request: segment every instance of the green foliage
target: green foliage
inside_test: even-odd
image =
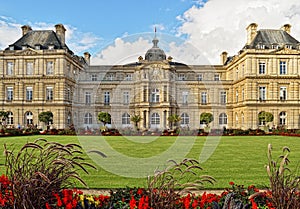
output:
[[[213,115],[212,113],[202,113],[200,116],[200,123],[203,123],[207,125],[210,123],[214,120]]]
[[[263,111],[258,114],[258,118],[260,123],[264,121],[264,122],[269,123],[267,122],[272,122],[274,118],[273,114],[268,112]]]
[[[48,142],[44,139],[38,139],[35,141],[26,143],[20,150],[16,151],[15,150],[9,151],[4,144],[4,150],[6,158],[5,164],[7,169],[6,174],[12,182],[13,186],[12,192],[13,192],[15,199],[15,208],[41,208],[41,206],[51,202],[53,198],[53,193],[57,193],[64,187],[74,186],[74,179],[85,185],[84,181],[80,177],[78,171],[81,170],[87,173],[88,172],[84,166],[95,167],[90,164],[85,162],[85,158],[81,157],[83,153],[80,146],[76,144],[68,144],[64,145],[56,142]]]
[[[53,113],[51,111],[47,111],[45,112],[41,112],[38,116],[39,121],[44,122],[47,126],[49,123],[49,122],[53,120]]]
[[[132,115],[130,118],[131,121],[134,122],[135,128],[138,129],[138,124],[142,119],[143,118],[139,115]]]
[[[181,120],[181,117],[180,116],[176,114],[174,114],[170,115],[167,119],[170,123],[171,125],[171,129],[173,126],[177,127],[177,123]]]
[[[104,124],[104,126],[109,123],[111,122],[111,115],[107,112],[99,112],[98,115],[98,120]]]
[[[299,194],[300,184],[300,176],[292,173],[288,166],[290,162],[288,158],[289,157],[290,149],[287,147],[283,147],[282,153],[276,162],[272,156],[272,146],[270,143],[268,146],[268,164],[266,167],[267,172],[270,182],[270,189],[272,193],[271,201],[274,208],[281,209],[300,209],[300,198]]]
[[[150,207],[155,209],[166,208],[176,208],[176,203],[179,199],[181,194],[195,190],[203,189],[204,183],[209,183],[213,184],[216,180],[214,178],[207,175],[200,176],[199,171],[203,169],[199,165],[199,161],[192,159],[184,159],[182,162],[178,163],[172,160],[168,161],[172,164],[165,169],[161,171],[155,171],[154,175],[148,177],[147,190],[149,194],[150,203]],[[196,177],[195,181],[191,180],[191,175]]]

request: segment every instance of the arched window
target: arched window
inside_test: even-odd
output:
[[[90,113],[86,113],[84,119],[84,123],[87,124],[92,124],[92,114]]]
[[[239,122],[238,117],[238,113],[235,114],[236,125],[238,125]]]
[[[9,111],[8,113],[8,117],[7,124],[9,125],[13,125],[13,113]]]
[[[153,90],[151,94],[151,102],[159,102],[159,90],[157,89],[153,89]]]
[[[227,125],[227,115],[225,113],[221,113],[219,116],[219,125]]]
[[[286,125],[286,112],[280,112],[279,117],[279,125]]]
[[[28,125],[33,124],[33,113],[29,111],[25,113],[25,124]]]
[[[245,122],[244,117],[244,113],[241,114],[242,122],[241,121],[242,124],[241,125],[243,126]]]
[[[186,113],[182,113],[181,116],[181,124],[184,125],[188,125],[189,123],[189,115]]]
[[[151,124],[154,125],[159,125],[160,123],[160,117],[158,113],[153,113],[151,116]]]
[[[122,113],[122,125],[130,125],[130,115],[128,113],[124,113],[123,115]]]

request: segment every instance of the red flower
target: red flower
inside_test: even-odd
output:
[[[231,182],[228,183],[233,186],[234,184],[235,183],[231,181]]]
[[[132,196],[130,202],[130,209],[135,209],[136,205],[136,199],[135,201],[134,196]]]
[[[45,206],[46,208],[47,209],[51,209],[51,207],[48,202],[47,202]]]

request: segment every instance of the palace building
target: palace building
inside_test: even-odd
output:
[[[247,28],[247,41],[244,47],[234,56],[228,56],[226,52],[221,53],[221,65],[190,65],[176,62],[159,47],[159,40],[154,36],[152,48],[145,52],[145,56],[140,56],[136,62],[123,65],[100,66],[90,65],[90,54],[86,52],[83,56],[77,56],[68,47],[65,42],[65,34],[66,30],[62,24],[55,25],[55,31],[49,30],[32,30],[30,26],[23,26],[21,38],[0,52],[0,75],[2,79],[0,86],[0,92],[1,110],[8,112],[8,118],[4,122],[10,126],[44,125],[38,120],[38,115],[42,112],[49,111],[53,112],[52,126],[59,129],[68,127],[72,124],[79,128],[98,128],[102,126],[97,118],[98,112],[108,112],[111,116],[111,122],[108,126],[120,129],[135,126],[130,117],[140,115],[143,119],[137,124],[141,130],[152,129],[162,130],[172,128],[172,124],[168,121],[169,116],[175,114],[181,116],[180,126],[190,129],[197,129],[202,126],[200,119],[201,113],[213,113],[214,120],[209,126],[215,128],[228,128],[255,129],[266,124],[258,119],[259,113],[264,111],[273,114],[274,120],[268,126],[284,126],[290,129],[300,129],[300,42],[290,35],[291,27],[288,23],[279,29],[257,29],[259,25],[252,23]]]

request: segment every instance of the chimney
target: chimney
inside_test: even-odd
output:
[[[288,33],[289,35],[291,32],[291,25],[290,24],[286,24],[282,26],[281,29],[282,30]]]
[[[255,37],[257,33],[257,29],[258,25],[256,23],[252,23],[246,28],[247,32],[247,45],[248,45],[252,42]]]
[[[33,29],[28,25],[25,25],[21,27],[22,31],[22,35],[24,36],[26,34]]]
[[[224,65],[227,59],[228,54],[225,50],[224,52],[222,52],[220,56],[221,60],[221,64]]]
[[[56,33],[58,37],[61,42],[61,43],[64,47],[65,43],[65,32],[66,30],[63,24],[57,24],[56,26],[55,24],[56,32]]]
[[[84,58],[88,65],[90,65],[90,58],[91,56],[89,52],[84,52]]]

